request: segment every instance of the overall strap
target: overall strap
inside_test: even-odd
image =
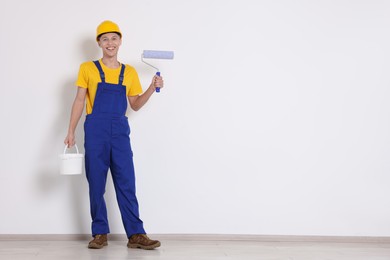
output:
[[[105,82],[105,75],[101,66],[98,60],[96,61],[94,61],[94,63],[98,69],[99,71],[102,82]]]
[[[122,63],[121,70],[119,77],[119,85],[122,85],[124,78],[125,65],[123,64]]]

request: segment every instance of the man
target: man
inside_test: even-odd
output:
[[[127,99],[132,109],[138,111],[149,99],[158,87],[163,87],[162,77],[154,76],[148,89],[143,93],[137,73],[133,67],[120,63],[117,58],[118,52],[122,42],[122,34],[117,24],[110,21],[104,21],[97,28],[96,40],[104,55],[100,60],[81,64],[77,81],[78,90],[73,104],[68,132],[64,142],[70,147],[75,144],[75,130],[84,108],[85,100],[87,100],[86,109],[87,116],[84,124],[85,138],[85,159],[86,175],[89,186],[90,206],[92,222],[92,232],[93,240],[89,242],[88,248],[99,249],[107,245],[107,235],[110,231],[107,218],[107,212],[104,197],[108,168],[110,168],[123,223],[128,239],[127,247],[132,248],[153,249],[160,246],[160,242],[148,238],[143,227],[143,223],[139,217],[139,212],[135,186],[135,177],[130,139],[130,129],[126,115],[127,105]]]

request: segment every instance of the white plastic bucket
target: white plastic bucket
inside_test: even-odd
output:
[[[80,153],[79,152],[77,145],[75,145],[77,153],[66,153],[67,147],[67,145],[65,145],[64,153],[59,155],[60,161],[60,174],[65,175],[75,175],[82,174],[83,165],[83,161],[84,155]]]

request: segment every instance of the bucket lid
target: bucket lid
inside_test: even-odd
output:
[[[83,158],[85,156],[82,154],[60,154],[59,157],[64,160],[65,159],[79,158]]]

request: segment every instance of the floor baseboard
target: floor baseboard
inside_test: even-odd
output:
[[[173,241],[177,240],[184,241],[247,241],[270,242],[311,242],[360,243],[390,243],[390,237],[368,237],[346,236],[306,236],[284,235],[247,235],[213,234],[148,234],[153,239]],[[70,241],[91,240],[91,234],[0,234],[0,241]],[[127,240],[126,235],[124,234],[109,234],[109,239],[115,241]]]

